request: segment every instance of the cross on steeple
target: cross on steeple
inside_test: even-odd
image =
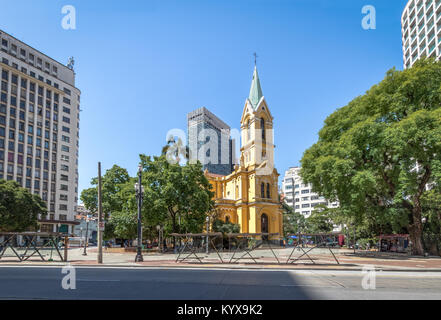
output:
[[[253,56],[254,54],[254,58],[255,66],[257,65],[257,58],[258,56],[256,52],[254,52]]]

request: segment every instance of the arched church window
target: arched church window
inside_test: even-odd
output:
[[[251,140],[250,139],[251,129],[250,122],[248,119],[247,124],[247,141]]]
[[[227,215],[225,218],[225,222],[228,223],[230,223],[230,217]]]
[[[267,198],[269,199],[271,198],[270,194],[271,196],[270,191],[270,185],[271,184],[267,183]]]
[[[262,181],[261,186],[261,198],[265,198],[265,185]]]
[[[265,120],[266,119],[262,118],[261,117],[260,124],[262,135],[262,140],[264,141],[266,140],[265,131],[266,131],[265,128]]]

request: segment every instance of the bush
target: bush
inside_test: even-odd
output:
[[[240,231],[240,225],[231,223],[232,222],[225,222],[221,220],[218,219],[213,222],[212,228],[214,232],[222,232],[223,234],[232,233],[239,233]]]

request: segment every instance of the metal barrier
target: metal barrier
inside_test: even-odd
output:
[[[271,245],[271,237],[277,237],[280,235],[277,233],[257,233],[253,234],[249,233],[247,234],[225,234],[228,238],[230,244],[232,239],[236,240],[237,245],[228,263],[235,263],[243,259],[252,259],[256,263],[259,258],[252,255],[251,252],[263,246],[265,243],[268,244],[269,248],[279,264],[280,262]],[[239,258],[235,258],[236,253],[241,249],[243,249],[243,254]],[[244,258],[247,254],[250,258]]]
[[[67,261],[67,235],[60,233],[52,233],[30,232],[15,233],[13,232],[7,232],[1,233],[0,231],[0,236],[4,236],[4,240],[0,244],[0,259],[8,257],[16,257],[20,262],[29,260],[32,257],[37,254],[42,261],[46,261],[42,253],[45,250],[51,250],[49,260],[52,260],[52,256],[54,249],[62,262]],[[64,256],[61,254],[58,244],[62,238],[65,247]],[[14,246],[18,241],[19,236],[23,237],[25,244],[24,246]],[[43,238],[46,240],[41,246],[37,242],[37,238]],[[10,248],[14,255],[6,256],[5,253],[8,248]],[[24,253],[19,252],[24,250]]]
[[[181,234],[175,233],[171,234],[176,240],[176,244],[180,239],[184,245],[179,248],[176,260],[177,263],[196,259],[199,263],[203,263],[203,260],[209,258],[207,255],[202,256],[202,253],[207,253],[207,249],[212,249],[217,254],[215,260],[221,263],[237,263],[242,260],[249,259],[257,263],[260,258],[252,253],[266,244],[279,265],[280,260],[273,249],[272,242],[280,243],[279,233],[249,233],[245,234],[241,233],[229,234],[220,233]],[[229,255],[232,253],[231,257],[227,257],[227,253]]]
[[[293,248],[285,264],[292,264],[299,260],[306,255],[310,261],[314,264],[316,264],[314,260],[307,254],[313,250],[319,248],[325,248],[329,250],[337,264],[341,264],[340,263],[331,249],[331,245],[335,245],[338,241],[339,234],[325,234],[303,234],[293,235],[298,237],[297,244]],[[303,252],[303,254],[296,258],[292,258],[293,253],[297,249]],[[312,247],[308,247],[308,245],[312,245]],[[329,241],[331,239],[334,241]],[[337,238],[337,241],[334,240]],[[307,249],[305,252],[305,248]]]
[[[223,260],[214,242],[215,239],[224,237],[222,233],[211,233],[189,234],[180,234],[174,233],[170,235],[172,235],[176,240],[180,240],[184,243],[183,247],[179,249],[179,253],[176,262],[182,262],[189,259],[194,256],[201,264],[204,257],[198,255],[202,249],[207,249],[207,237],[208,239],[208,250],[210,246],[214,249],[218,257],[223,264]],[[186,255],[184,254],[187,249],[191,252]],[[184,258],[180,256],[185,255]]]

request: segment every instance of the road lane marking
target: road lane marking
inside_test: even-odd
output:
[[[84,279],[77,279],[77,281],[88,282],[119,282],[122,280],[100,280]]]
[[[337,286],[329,286],[313,285],[280,285],[280,287],[307,287],[324,288],[340,288]]]

